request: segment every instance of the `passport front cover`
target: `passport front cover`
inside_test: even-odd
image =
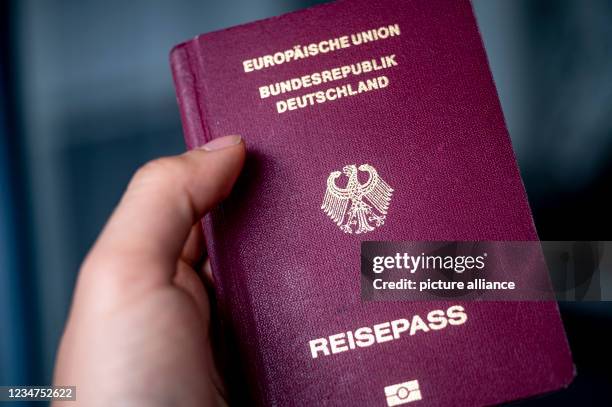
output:
[[[204,224],[224,338],[232,345],[248,380],[248,388],[229,388],[234,394],[247,391],[252,401],[264,405],[294,406],[317,405],[438,405],[469,406],[490,405],[521,399],[567,387],[574,375],[573,363],[555,302],[362,302],[360,295],[360,241],[533,240],[538,239],[470,3],[464,0],[345,0],[200,36],[175,47],[170,58],[187,146],[192,149],[222,135],[239,134],[245,138],[249,155],[243,174],[229,199],[205,218]],[[414,332],[400,322],[419,319],[428,326]]]

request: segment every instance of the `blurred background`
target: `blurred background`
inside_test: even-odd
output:
[[[66,317],[79,264],[119,198],[133,171],[146,160],[183,151],[180,121],[168,63],[168,53],[173,45],[202,33],[306,7],[318,2],[305,0],[183,0],[179,1],[1,0],[0,5],[0,385],[50,384],[55,351]],[[609,195],[612,179],[612,2],[605,0],[474,0],[473,2],[541,240],[606,240],[610,235]],[[525,405],[612,405],[609,387],[612,383],[612,303],[561,303],[562,312],[579,374],[568,391],[521,403]]]

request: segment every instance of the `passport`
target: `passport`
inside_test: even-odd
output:
[[[216,305],[224,343],[245,382],[227,377],[232,402],[285,406],[334,405],[390,406],[403,404],[468,406],[493,405],[566,388],[574,377],[574,367],[556,302],[470,302],[466,301],[392,302],[363,301],[360,295],[360,245],[362,241],[517,241],[538,239],[472,8],[468,0],[344,0],[195,37],[171,50],[170,60],[187,147],[192,149],[218,137],[238,133],[245,139],[248,155],[245,168],[230,197],[203,219],[207,248],[215,281]]]

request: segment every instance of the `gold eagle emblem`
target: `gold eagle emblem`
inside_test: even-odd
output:
[[[369,232],[384,224],[391,197],[394,190],[379,176],[375,168],[368,164],[363,164],[358,167],[354,164],[343,167],[342,171],[332,171],[327,180],[327,187],[321,208],[345,233],[353,233],[360,234]],[[336,183],[337,179],[343,174],[349,178],[345,188],[340,188]],[[359,171],[367,172],[369,176],[365,183],[360,183],[358,176]]]

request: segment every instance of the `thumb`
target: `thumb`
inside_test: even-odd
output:
[[[136,278],[142,283],[143,279],[152,284],[172,282],[176,264],[191,228],[207,212],[228,195],[242,168],[245,158],[245,146],[239,135],[218,138],[199,148],[178,156],[163,158],[150,162],[137,171],[125,193],[84,264],[81,272],[86,273],[92,268],[102,273],[117,274],[132,281]]]

